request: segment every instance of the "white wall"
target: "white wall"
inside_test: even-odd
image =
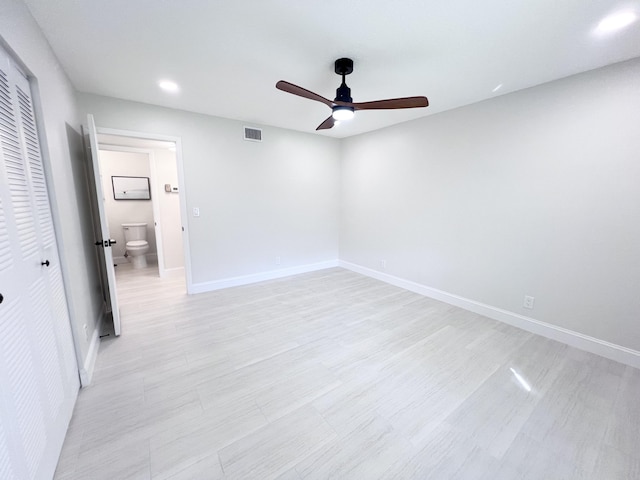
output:
[[[200,208],[200,217],[189,216],[187,221],[190,243],[192,280],[196,284],[218,281],[235,277],[334,260],[338,257],[339,159],[339,140],[264,126],[262,143],[243,141],[243,122],[241,122],[87,94],[78,94],[79,112],[94,114],[97,126],[181,137],[185,184],[185,196],[189,213],[195,207]],[[276,265],[276,257],[280,257],[281,265]]]
[[[1,39],[37,80],[34,90],[35,102],[41,106],[41,140],[43,144],[44,165],[48,175],[50,193],[63,274],[69,305],[69,310],[81,365],[87,357],[90,343],[86,340],[82,325],[87,325],[89,339],[91,339],[100,316],[103,302],[91,223],[91,216],[84,158],[78,113],[76,107],[74,90],[43,35],[24,4],[18,0],[3,0],[0,4],[0,31]]]
[[[164,267],[168,270],[184,267],[183,244],[182,240],[180,204],[180,196],[184,192],[174,193],[165,192],[164,185],[169,184],[173,186],[178,186],[178,179],[176,159],[175,153],[169,150],[159,149],[154,149],[154,155],[156,171],[157,197],[154,201],[158,200],[161,219],[162,235],[162,245],[164,257]]]
[[[114,259],[121,262],[125,258],[126,244],[122,223],[147,223],[147,240],[149,244],[149,251],[147,255],[154,256],[157,251],[154,228],[153,204],[151,200],[114,200],[112,184],[112,176],[126,176],[150,178],[151,174],[149,155],[144,153],[100,150],[99,155],[105,211],[107,217],[111,238],[116,240],[116,244],[112,248]]]
[[[634,60],[345,140],[343,145],[340,259],[379,271],[381,260],[385,260],[388,274],[640,351],[640,124],[640,60]],[[522,309],[523,295],[535,296],[535,310]]]

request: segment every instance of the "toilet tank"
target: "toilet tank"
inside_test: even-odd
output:
[[[125,243],[130,241],[139,240],[146,240],[146,231],[147,223],[127,223],[122,225],[123,231],[124,231]]]

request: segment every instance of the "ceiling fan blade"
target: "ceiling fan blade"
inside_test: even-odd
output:
[[[330,116],[317,127],[316,130],[321,130],[328,129],[332,128],[335,125],[335,121],[333,117],[334,116]]]
[[[367,102],[354,103],[350,104],[355,110],[365,110],[388,109],[401,109],[425,107],[429,105],[428,99],[423,96],[417,96],[415,97],[409,97],[393,99],[382,100]]]
[[[332,108],[335,103],[315,93],[293,84],[282,80],[276,83],[276,88],[282,91],[313,100],[323,103]]]

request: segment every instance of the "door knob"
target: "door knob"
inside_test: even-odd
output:
[[[44,266],[49,267],[50,263],[49,260],[46,260],[40,263],[42,264],[40,265]]]
[[[102,240],[95,242],[95,245],[98,246],[109,247],[117,243],[117,241],[113,239],[109,239],[107,240]]]
[[[0,304],[3,302],[4,298],[2,294],[0,294]]]

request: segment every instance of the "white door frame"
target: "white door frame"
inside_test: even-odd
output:
[[[174,142],[176,146],[176,152],[175,150],[179,190],[180,192],[179,197],[181,217],[182,229],[184,264],[187,294],[194,294],[191,266],[190,246],[189,239],[186,193],[184,178],[183,160],[181,138],[176,136],[133,131],[102,127],[97,126],[96,129],[98,134],[112,135],[147,140],[153,140],[169,142]],[[154,217],[156,217],[156,213],[154,209]]]

